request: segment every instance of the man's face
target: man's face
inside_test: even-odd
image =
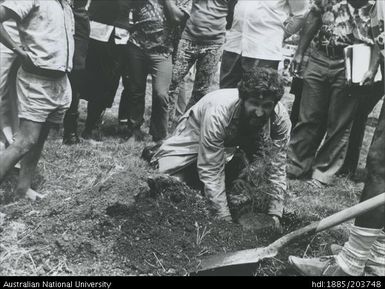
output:
[[[259,98],[250,97],[245,100],[243,104],[244,106],[244,110],[243,117],[247,124],[253,127],[258,127],[264,125],[267,121],[273,111],[276,104],[272,96],[267,96]]]

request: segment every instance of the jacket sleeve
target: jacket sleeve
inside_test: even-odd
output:
[[[270,184],[271,201],[269,206],[268,213],[274,215],[281,217],[283,212],[283,203],[287,188],[286,177],[286,173],[287,151],[290,138],[291,124],[289,116],[286,110],[282,105],[278,105],[275,118],[271,125],[270,135],[271,139],[271,149],[269,155],[269,159],[265,173],[267,180]]]
[[[199,177],[204,185],[204,190],[206,195],[211,201],[218,214],[224,216],[229,215],[229,211],[225,191],[225,153],[224,140],[225,136],[224,113],[217,107],[206,109],[202,116],[200,140],[198,154],[197,165]]]
[[[286,182],[286,164],[287,150],[290,137],[291,125],[289,116],[285,108],[279,103],[275,109],[275,114],[270,123],[267,129],[260,131],[253,143],[251,147],[247,148],[250,166],[248,176],[254,181],[262,177],[260,174],[262,165],[263,169],[263,179],[267,181],[268,187],[267,193],[269,196],[269,203],[267,213],[273,215],[280,217],[282,216],[284,199],[287,187]]]

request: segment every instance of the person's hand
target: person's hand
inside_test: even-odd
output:
[[[293,59],[290,66],[290,71],[291,75],[296,76],[300,73],[303,60],[303,55],[301,54],[296,54]]]
[[[34,65],[27,52],[26,53],[26,49],[23,47],[19,47],[14,51],[16,52],[18,56],[21,60],[22,65],[24,65],[28,67],[34,66]]]
[[[274,215],[271,215],[271,217],[274,223],[273,228],[273,230],[279,234],[282,234],[283,232],[283,228],[280,221],[280,218]]]
[[[360,86],[367,85],[372,85],[374,81],[375,76],[375,72],[371,70],[369,70],[364,74],[363,78],[360,83]]]

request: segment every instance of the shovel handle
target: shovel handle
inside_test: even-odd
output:
[[[378,195],[356,205],[339,212],[321,220],[320,220],[316,229],[316,233],[317,233],[335,226],[365,213],[375,208],[385,204],[385,193],[381,193],[383,194]]]
[[[278,250],[285,245],[290,242],[294,239],[307,233],[317,233],[325,230],[340,224],[346,221],[356,217],[365,213],[375,208],[385,204],[385,193],[383,193],[365,201],[343,210],[328,217],[292,232],[284,236],[272,243],[269,247],[273,249]]]

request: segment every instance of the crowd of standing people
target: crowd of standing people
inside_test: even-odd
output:
[[[124,85],[119,104],[117,131],[122,138],[143,141],[145,134],[143,130],[147,80],[152,75],[152,102],[149,132],[154,143],[148,160],[161,172],[176,181],[200,188],[212,204],[215,217],[227,221],[235,220],[226,196],[227,190],[253,191],[253,171],[260,161],[264,148],[269,147],[270,155],[265,171],[266,179],[270,186],[270,200],[266,213],[271,219],[275,229],[280,230],[287,187],[286,178],[306,179],[310,188],[320,188],[332,185],[339,174],[353,174],[356,168],[368,115],[384,94],[383,81],[374,83],[378,68],[384,73],[384,29],[382,0],[252,0],[28,0],[22,1],[0,0],[0,130],[0,183],[11,168],[20,163],[19,180],[14,193],[15,199],[27,197],[33,200],[44,197],[30,187],[49,129],[64,124],[63,145],[79,144],[78,122],[80,97],[87,100],[87,116],[81,138],[101,141],[104,111],[112,106],[120,83]],[[385,261],[384,242],[384,207],[356,219],[349,239],[332,264],[292,257],[289,261],[303,274],[361,275],[365,273],[384,276]],[[384,192],[384,105],[368,158],[368,175],[361,201]],[[346,81],[346,62],[345,47],[363,43],[371,48],[370,66],[360,84],[354,85]],[[299,45],[291,65],[291,72],[294,76],[292,87],[295,98],[291,116],[280,101],[284,93],[285,82],[279,75],[279,64],[283,60],[286,80],[290,64],[281,53],[284,40],[296,33],[300,33]],[[191,96],[186,94],[184,79],[195,65],[195,78]],[[219,90],[210,91],[220,64]],[[148,184],[154,189],[163,178],[151,178]]]

